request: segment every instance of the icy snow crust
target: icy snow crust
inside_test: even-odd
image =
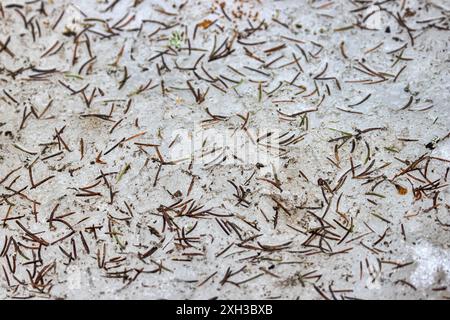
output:
[[[354,4],[350,1],[117,1],[43,1],[30,3],[1,1],[0,24],[0,241],[0,298],[66,299],[211,299],[324,299],[444,299],[449,297],[450,236],[449,193],[450,140],[449,75],[449,1],[390,1]]]

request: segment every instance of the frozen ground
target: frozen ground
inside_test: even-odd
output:
[[[450,182],[449,34],[450,1],[439,0],[355,1],[191,1],[129,0],[109,1],[17,1],[0,0],[0,298],[139,299],[175,298],[182,299],[236,298],[267,299],[450,299]]]

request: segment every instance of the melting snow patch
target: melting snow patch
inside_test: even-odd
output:
[[[411,277],[412,283],[417,287],[424,287],[432,285],[438,272],[443,272],[449,280],[450,278],[450,253],[427,242],[422,242],[413,247],[414,260],[416,261],[417,267]]]

